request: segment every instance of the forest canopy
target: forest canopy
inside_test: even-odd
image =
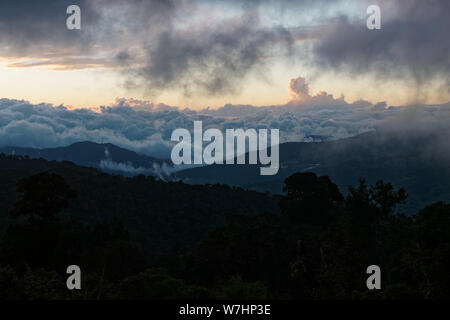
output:
[[[10,173],[2,176],[2,200],[9,209],[2,212],[2,220],[7,222],[0,243],[0,299],[391,299],[408,298],[433,299],[450,298],[450,205],[440,201],[423,209],[413,216],[403,215],[397,208],[407,197],[406,191],[382,180],[370,186],[362,179],[344,195],[328,177],[306,172],[293,174],[285,180],[283,196],[276,198],[267,195],[224,186],[188,186],[181,183],[166,182],[143,176],[132,178],[112,176],[68,163],[56,163],[39,160],[2,156],[0,160],[2,171]],[[65,285],[66,267],[75,261],[83,270],[83,290],[68,291]],[[379,265],[383,273],[383,289],[371,291],[366,288],[366,268],[370,265]],[[101,204],[94,204],[92,199],[101,199]],[[124,202],[120,208],[112,209],[119,202]]]

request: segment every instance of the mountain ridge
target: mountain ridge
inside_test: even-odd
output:
[[[51,161],[70,161],[78,165],[98,168],[109,173],[118,173],[130,176],[139,174],[156,175],[158,176],[165,173],[163,167],[170,167],[170,160],[159,159],[122,148],[110,143],[97,143],[89,141],[80,141],[64,147],[44,148],[33,148],[9,146],[1,147],[0,152],[9,155],[19,155],[37,159],[42,158]]]
[[[406,203],[405,210],[412,212],[436,200],[450,200],[450,145],[445,138],[449,131],[420,131],[392,131],[388,132],[376,131],[365,133],[344,139],[322,142],[291,142],[280,144],[280,168],[278,174],[273,176],[260,176],[259,171],[259,165],[213,165],[183,170],[174,173],[173,179],[179,179],[190,184],[206,184],[223,183],[262,192],[269,192],[275,194],[281,194],[284,179],[293,173],[310,171],[320,175],[327,175],[338,184],[341,191],[345,193],[349,185],[353,185],[361,178],[365,179],[372,184],[379,180],[389,181],[411,193],[413,200]]]

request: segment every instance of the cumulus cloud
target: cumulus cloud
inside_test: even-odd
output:
[[[348,105],[343,96],[342,93],[339,98],[336,98],[332,95],[324,91],[321,91],[311,96],[309,85],[304,77],[298,77],[291,80],[289,84],[290,100],[287,105],[293,108],[305,108],[319,106],[321,107],[326,106],[333,106],[335,107]]]
[[[297,101],[302,101],[307,100],[311,98],[310,93],[310,88],[308,84],[306,83],[306,79],[302,77],[297,77],[299,78],[291,79],[289,86],[290,93],[291,97],[292,100]]]

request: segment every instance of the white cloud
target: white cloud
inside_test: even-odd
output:
[[[261,107],[227,105],[218,109],[205,109],[197,111],[150,103],[146,101],[119,99],[111,106],[101,108],[98,113],[87,109],[71,110],[63,106],[54,106],[46,104],[34,105],[24,101],[0,99],[0,146],[10,146],[44,148],[67,145],[86,140],[99,143],[111,143],[130,150],[160,158],[169,158],[172,145],[170,138],[172,131],[178,128],[193,129],[193,120],[202,120],[204,129],[213,128],[224,130],[228,128],[267,128],[280,130],[280,142],[295,141],[311,141],[320,137],[327,140],[344,138],[380,128],[427,128],[446,127],[450,122],[450,103],[435,106],[397,107],[388,107],[383,103],[373,104],[363,100],[348,104],[343,97],[336,98],[324,92],[313,95],[309,92],[307,83],[301,77],[291,81],[291,88],[297,91],[286,105]]]

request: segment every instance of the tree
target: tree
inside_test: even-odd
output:
[[[32,218],[39,217],[43,219],[50,219],[55,218],[57,214],[68,206],[70,200],[76,198],[76,191],[71,188],[67,183],[64,178],[54,173],[47,172],[43,172],[32,176],[21,179],[17,184],[16,189],[17,192],[22,194],[21,198],[15,205],[10,214],[14,218],[25,216]]]
[[[283,213],[288,215],[292,220],[297,221],[322,225],[323,224],[329,224],[332,215],[343,201],[343,197],[336,184],[332,183],[328,176],[317,177],[316,174],[309,172],[297,173],[292,175],[285,180],[285,185],[282,190],[287,194],[279,203],[280,208]]]

